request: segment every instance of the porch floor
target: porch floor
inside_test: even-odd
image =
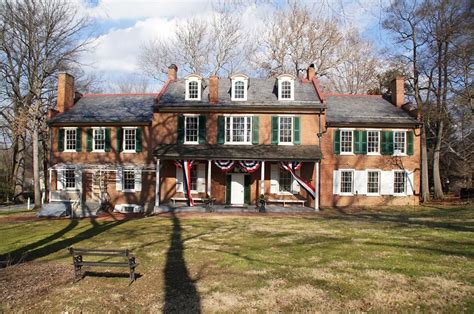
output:
[[[160,213],[173,212],[177,213],[182,212],[210,212],[206,207],[201,205],[190,207],[191,206],[181,205],[164,204],[154,208],[154,213]],[[213,205],[210,211],[213,212],[227,213],[232,212],[257,212],[260,210],[254,205],[233,206],[225,205]],[[315,212],[315,209],[311,207],[295,206],[288,206],[268,205],[265,207],[267,212]]]

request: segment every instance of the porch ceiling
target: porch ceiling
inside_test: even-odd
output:
[[[161,159],[180,159],[203,160],[209,160],[213,159],[222,160],[262,160],[285,161],[291,160],[298,161],[316,161],[322,158],[320,147],[316,145],[218,145],[204,144],[196,145],[174,144],[159,145],[155,150],[154,155]]]

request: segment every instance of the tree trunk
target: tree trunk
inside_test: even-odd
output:
[[[423,125],[421,129],[421,202],[426,202],[430,200],[429,180],[428,169],[428,158],[426,138],[426,128],[424,124]]]
[[[433,161],[433,175],[434,197],[436,199],[443,199],[444,197],[441,180],[439,167],[440,159],[441,142],[444,125],[443,120],[440,120],[437,131],[436,138],[436,142],[434,150]]]
[[[49,141],[43,140],[42,143],[43,167],[44,189],[45,197],[44,202],[49,202],[49,189],[51,188],[49,185],[49,170],[48,172],[49,166],[49,153],[48,155],[49,149],[49,145],[46,143]]]
[[[32,134],[33,150],[33,166],[34,188],[34,209],[38,209],[41,208],[41,197],[40,176],[39,161],[40,157],[39,154],[38,131],[36,127],[34,127],[33,130]]]
[[[15,202],[21,202],[25,200],[23,194],[24,190],[25,168],[25,137],[27,137],[23,134],[16,136],[13,147],[13,157],[12,178],[11,182],[13,183],[13,193]]]

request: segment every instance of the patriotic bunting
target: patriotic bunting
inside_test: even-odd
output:
[[[214,164],[222,171],[224,172],[228,172],[232,170],[235,166],[235,161],[229,160],[214,160]]]
[[[240,164],[241,169],[248,173],[252,173],[256,171],[260,168],[260,164],[262,164],[258,161],[244,160],[243,161],[239,161],[239,166]]]
[[[303,163],[299,162],[280,162],[280,166],[285,170],[289,171],[292,175],[293,179],[297,181],[299,185],[309,193],[314,200],[316,196],[316,194],[315,187],[311,184],[296,174],[296,170],[300,169]]]
[[[194,202],[191,193],[191,169],[194,165],[194,161],[192,160],[177,160],[176,162],[175,160],[175,165],[183,170],[183,181],[188,199],[188,205],[192,207],[193,205],[194,207]]]

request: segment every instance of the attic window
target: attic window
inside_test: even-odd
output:
[[[235,75],[231,77],[232,82],[231,95],[231,100],[234,101],[246,101],[247,99],[248,78],[244,75],[238,74],[240,75]]]
[[[285,77],[280,77],[278,81],[278,99],[281,100],[294,100],[294,80],[292,77],[288,76],[283,76]]]
[[[196,77],[192,76],[194,77],[188,77],[186,80],[186,88],[185,99],[188,100],[201,100],[201,82],[200,78]]]

